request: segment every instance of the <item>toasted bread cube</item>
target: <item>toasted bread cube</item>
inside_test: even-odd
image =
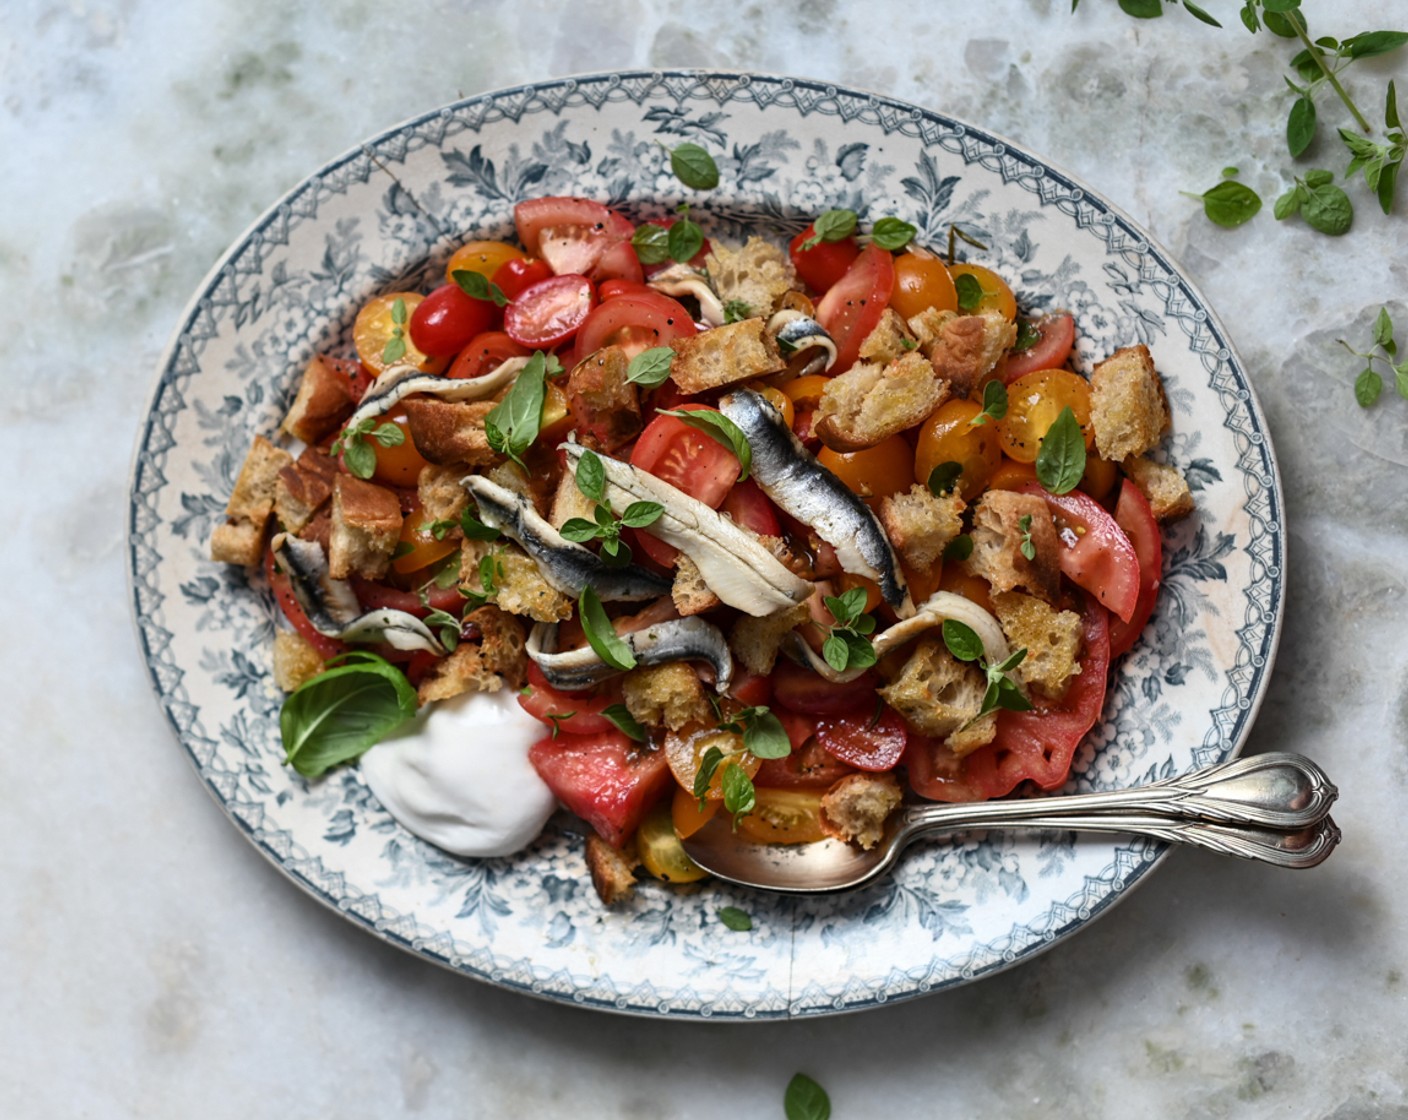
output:
[[[280,472],[294,461],[287,452],[275,446],[262,436],[256,436],[240,470],[226,508],[227,522],[214,530],[211,541],[211,558],[217,561],[251,566],[259,563],[262,558],[263,539],[273,509]]]
[[[446,466],[430,464],[422,468],[417,480],[417,492],[425,521],[437,521],[458,522],[469,505],[469,496],[462,482],[467,473],[464,467],[457,465]]]
[[[428,397],[410,397],[402,402],[412,442],[423,457],[431,463],[441,465],[488,466],[502,458],[489,444],[485,424],[487,416],[497,406],[491,401],[454,402]]]
[[[879,690],[879,694],[916,730],[925,735],[945,741],[946,746],[960,756],[992,741],[996,733],[996,712],[977,718],[987,686],[985,676],[973,665],[960,662],[952,656],[939,638],[928,636],[920,641],[900,672],[892,682]]]
[[[908,491],[886,497],[881,501],[879,516],[888,538],[911,568],[928,570],[940,559],[946,546],[962,532],[962,512],[967,507],[957,488],[942,497],[934,496],[926,484],[916,484]]]
[[[608,346],[577,363],[568,376],[566,391],[579,441],[591,450],[612,453],[641,434],[643,423],[636,385],[628,380],[629,357],[620,346]]]
[[[553,526],[560,530],[565,523],[575,517],[592,522],[595,512],[595,503],[584,495],[576,483],[575,476],[569,471],[564,471],[558,483],[551,505],[548,519]]]
[[[299,533],[330,500],[334,481],[339,471],[336,459],[320,450],[311,447],[305,449],[295,461],[281,470],[276,483],[273,511],[280,525],[290,532]]]
[[[997,312],[990,311],[975,315],[962,315],[949,311],[937,311],[931,308],[910,319],[909,325],[919,339],[921,351],[930,359],[938,376],[948,382],[953,394],[967,398],[998,365],[1016,340],[1016,325]]]
[[[722,601],[707,585],[696,563],[686,553],[680,553],[676,560],[675,575],[671,591],[672,599],[678,612],[684,617],[701,614],[720,606]]]
[[[1059,593],[1060,567],[1060,544],[1047,504],[1039,496],[1009,491],[991,490],[985,492],[975,508],[972,538],[974,547],[968,562],[973,572],[987,580],[996,592],[1022,589],[1054,605]],[[1029,559],[1022,553],[1022,545],[1028,537],[1035,551],[1034,558]]]
[[[324,665],[323,660],[312,644],[294,631],[278,630],[275,634],[272,660],[274,682],[283,692],[291,692],[320,673]]]
[[[548,583],[531,557],[516,545],[502,541],[486,542],[466,538],[461,545],[460,586],[468,593],[485,593],[480,565],[487,555],[493,559],[492,593],[496,604],[505,611],[543,622],[560,622],[570,618],[575,608],[574,600]]]
[[[692,394],[776,373],[785,368],[785,363],[764,330],[765,322],[760,318],[751,318],[730,324],[726,324],[690,337],[677,339],[670,343],[675,352],[671,365],[671,377],[682,392]]]
[[[806,602],[763,617],[740,615],[729,632],[729,646],[735,657],[751,673],[765,675],[773,670],[782,642],[786,635],[807,621],[810,615]]]
[[[1157,445],[1171,425],[1163,386],[1147,347],[1141,344],[1121,349],[1094,368],[1091,378],[1091,421],[1100,457],[1113,462],[1120,462],[1128,457],[1142,455]]]
[[[357,402],[348,379],[334,368],[332,360],[316,354],[306,365],[299,389],[281,425],[284,432],[309,444],[315,444],[339,429],[354,410]]]
[[[1195,505],[1188,483],[1175,467],[1158,463],[1143,456],[1137,456],[1125,461],[1123,465],[1126,474],[1145,496],[1156,519],[1160,521],[1173,521],[1193,512]]]
[[[864,339],[859,349],[859,356],[862,360],[884,364],[896,361],[915,349],[917,344],[902,317],[893,308],[886,308],[879,323]]]
[[[780,247],[761,237],[751,235],[745,245],[737,250],[714,244],[704,263],[711,283],[722,304],[738,301],[747,306],[749,317],[767,318],[777,307],[780,300],[796,287],[795,271],[788,256]]]
[[[330,574],[335,579],[346,579],[353,575],[375,580],[382,577],[389,566],[401,533],[403,521],[398,496],[389,489],[340,473],[334,481],[331,526],[328,554]]]
[[[816,414],[815,432],[827,446],[837,451],[850,452],[865,449],[923,421],[947,397],[947,386],[939,378],[929,360],[915,351],[885,366],[860,363],[829,381],[822,394]]]
[[[711,723],[713,715],[704,687],[694,669],[684,662],[672,662],[657,666],[636,668],[621,678],[623,699],[626,707],[633,717],[645,727],[678,731],[691,725]]]
[[[636,881],[634,871],[640,864],[633,837],[622,849],[614,848],[594,832],[587,834],[585,856],[593,887],[604,905],[610,906],[629,897],[633,890]]]
[[[465,619],[478,633],[478,637],[462,641],[449,656],[436,663],[423,679],[418,689],[418,698],[423,703],[446,699],[468,691],[495,692],[507,686],[515,689],[521,687],[526,677],[526,641],[523,627],[514,616],[491,604],[471,612]]]
[[[1029,686],[1034,686],[1053,699],[1063,697],[1072,678],[1081,672],[1079,660],[1082,642],[1082,617],[1073,611],[1056,609],[1034,597],[1015,592],[1003,592],[992,596],[994,609],[1004,633],[1014,649],[1026,649],[1026,656],[1013,672],[1017,680]]]
[[[883,836],[886,819],[901,805],[903,799],[898,780],[892,773],[855,773],[841,779],[828,789],[821,799],[822,831],[835,838],[854,843],[867,850],[875,846]]]

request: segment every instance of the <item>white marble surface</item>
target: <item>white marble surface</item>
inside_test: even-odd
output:
[[[0,42],[0,148],[8,156],[0,232],[0,302],[7,470],[0,580],[13,599],[0,703],[0,947],[0,1116],[235,1117],[271,1115],[780,1116],[783,1086],[801,1068],[828,1086],[837,1115],[1408,1118],[1408,909],[1398,897],[1408,776],[1407,507],[1408,402],[1391,397],[1362,415],[1347,388],[1357,368],[1333,340],[1362,339],[1385,299],[1404,321],[1405,216],[1384,218],[1359,194],[1355,230],[1337,242],[1264,215],[1232,233],[1210,226],[1178,189],[1205,189],[1229,162],[1269,198],[1281,184],[1284,42],[1241,30],[1232,0],[1206,0],[1229,26],[1216,32],[1179,13],[1141,24],[1094,0],[1072,17],[1064,0],[990,0],[911,26],[914,4],[818,2],[716,7],[706,16],[654,0],[558,5],[328,3],[296,11],[274,1],[12,0]],[[641,1022],[540,1003],[454,977],[374,941],[283,882],[204,795],[151,698],[128,620],[123,541],[128,463],[158,355],[198,279],[251,218],[306,173],[370,133],[457,96],[547,76],[633,66],[702,66],[801,74],[883,91],[980,122],[1053,158],[1129,211],[1180,258],[1225,319],[1253,374],[1283,462],[1291,545],[1291,584],[1279,664],[1251,746],[1313,753],[1341,786],[1344,846],[1324,868],[1300,876],[1182,852],[1101,922],[1021,968],[957,991],[842,1019],[743,1026]],[[1408,23],[1390,0],[1307,0],[1316,32],[1341,34]],[[1408,69],[1408,54],[1365,65],[1364,90]],[[1342,167],[1337,144],[1308,164]]]

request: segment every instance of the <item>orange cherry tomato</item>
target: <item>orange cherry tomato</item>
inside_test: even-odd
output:
[[[413,365],[426,372],[439,373],[450,363],[447,357],[432,358],[417,349],[410,337],[410,318],[424,298],[420,294],[409,292],[393,292],[374,297],[361,308],[354,323],[353,334],[355,348],[361,363],[378,376],[392,365]]]
[[[927,600],[940,588],[942,575],[946,569],[941,558],[929,569],[918,569],[902,562],[902,569],[914,604],[920,604]]]
[[[717,813],[722,804],[722,801],[706,801],[704,811],[700,811],[698,802],[691,792],[677,786],[671,805],[671,818],[676,835],[683,840],[694,834]]]
[[[1008,386],[1008,407],[1006,415],[996,424],[1003,452],[1017,462],[1034,462],[1043,439],[1063,408],[1070,407],[1083,431],[1087,448],[1093,445],[1093,430],[1090,424],[1090,384],[1079,375],[1065,370],[1039,370],[1019,378]]]
[[[404,516],[397,555],[392,562],[392,569],[399,574],[407,574],[419,571],[458,550],[460,546],[458,539],[442,534],[442,538],[438,540],[430,530],[431,523],[418,498]]]
[[[1080,484],[1080,489],[1098,501],[1102,501],[1112,490],[1117,480],[1118,469],[1115,464],[1094,455],[1087,456],[1086,468]]]
[[[1030,463],[1021,463],[1004,458],[992,475],[987,489],[1019,490],[1029,483],[1037,481],[1034,465]]]
[[[797,409],[815,408],[831,378],[820,374],[812,374],[795,379],[782,386],[781,390]]]
[[[376,467],[371,480],[382,484],[398,487],[415,487],[421,471],[429,462],[421,455],[410,436],[407,418],[404,411],[393,411],[377,420],[376,427],[388,422],[401,429],[404,438],[401,443],[388,447],[384,446],[370,434],[363,437],[376,454]]]
[[[959,263],[948,266],[948,270],[954,281],[956,289],[961,288],[964,283],[958,278],[970,275],[978,284],[980,295],[975,304],[959,305],[959,310],[969,314],[977,314],[987,311],[998,311],[1011,322],[1016,318],[1016,301],[1011,289],[1003,279],[991,270],[983,266],[969,263]]]
[[[472,241],[465,244],[452,255],[446,266],[446,282],[455,283],[453,272],[461,270],[476,272],[491,281],[500,266],[511,260],[527,259],[527,254],[520,248],[505,242],[493,241]]]
[[[889,305],[907,320],[929,308],[941,311],[955,311],[958,306],[956,289],[948,269],[940,258],[924,250],[912,249],[894,260],[894,283]]]
[[[809,843],[825,839],[825,834],[821,827],[821,800],[823,792],[818,790],[757,787],[756,792],[756,803],[753,811],[738,820],[738,830],[740,834],[760,843],[795,844]]]
[[[726,754],[715,770],[705,796],[707,801],[723,801],[722,783],[723,773],[731,766],[739,766],[750,779],[757,772],[762,760],[748,751],[740,751],[741,741],[738,735],[710,728],[706,728],[689,733],[670,732],[665,736],[664,749],[670,770],[681,788],[692,794],[696,775],[704,757],[710,747],[716,747]]]
[[[951,399],[942,404],[921,426],[914,461],[913,475],[916,482],[926,483],[935,467],[948,462],[958,462],[963,469],[959,479],[959,492],[965,500],[972,501],[986,488],[1001,459],[1001,445],[992,419],[976,426],[972,422],[983,410],[982,405],[974,399]]]
[[[993,609],[991,598],[991,587],[987,581],[968,572],[959,564],[946,565],[939,583],[939,589],[960,595],[992,614]]]
[[[780,389],[757,382],[752,382],[744,386],[759,393],[782,414],[783,420],[786,427],[791,429],[795,416],[795,410],[792,400]]]
[[[895,435],[872,447],[855,452],[843,453],[824,447],[818,456],[819,462],[838,477],[846,486],[872,504],[877,503],[882,498],[908,489],[912,484],[912,454],[909,444],[901,435]]]
[[[873,580],[857,574],[843,572],[839,579],[840,594],[857,587],[865,588],[867,596],[864,611],[868,613],[877,609],[882,601],[882,594],[878,584]]]

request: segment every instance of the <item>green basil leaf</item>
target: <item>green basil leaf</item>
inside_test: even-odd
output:
[[[968,559],[973,550],[973,540],[968,534],[960,534],[946,545],[943,554],[943,559],[961,562]]]
[[[880,219],[874,224],[871,237],[874,244],[888,251],[897,251],[908,245],[918,232],[914,225],[892,216],[888,216]]]
[[[1262,201],[1254,190],[1242,183],[1230,180],[1221,182],[1201,195],[1205,213],[1210,220],[1224,228],[1235,228],[1250,220],[1261,209]]]
[[[584,543],[594,539],[602,532],[599,525],[581,518],[569,518],[558,531],[565,539],[577,543]]]
[[[969,662],[978,661],[984,654],[984,646],[978,634],[966,624],[955,619],[945,619],[941,627],[941,633],[945,644],[951,654],[960,661]]]
[[[962,473],[962,464],[956,461],[949,461],[936,465],[930,473],[927,483],[930,492],[937,497],[942,497],[953,491]]]
[[[674,353],[673,349],[667,346],[661,346],[644,350],[631,359],[627,368],[627,381],[651,387],[658,386],[668,378]]]
[[[741,932],[750,931],[753,927],[751,917],[744,911],[739,908],[731,906],[724,906],[717,911],[721,923],[731,930]]]
[[[1008,398],[1005,385],[1001,380],[993,379],[984,386],[982,411],[969,422],[971,426],[982,426],[988,419],[999,420],[1006,415],[1008,408]]]
[[[1303,49],[1290,59],[1290,65],[1302,80],[1308,82],[1315,81],[1323,76],[1321,69],[1314,56],[1308,49]]]
[[[620,730],[624,734],[633,740],[643,742],[647,740],[646,732],[642,726],[624,705],[619,703],[610,705],[602,710],[601,714]]]
[[[659,503],[644,501],[636,501],[626,507],[621,516],[621,524],[633,528],[644,528],[654,523],[663,515],[664,506]]]
[[[830,1120],[831,1106],[827,1093],[816,1081],[802,1073],[797,1073],[788,1084],[784,1098],[784,1108],[786,1120]]]
[[[1379,374],[1370,367],[1366,367],[1355,380],[1354,391],[1356,399],[1361,407],[1367,408],[1373,405],[1378,399],[1383,387],[1382,379]]]
[[[387,340],[382,353],[382,360],[385,365],[391,365],[401,360],[407,352],[407,345],[403,335],[399,330]]]
[[[1267,10],[1263,12],[1263,22],[1267,29],[1279,37],[1289,39],[1298,38],[1296,28],[1292,18],[1278,12]]]
[[[1373,330],[1374,343],[1387,349],[1393,341],[1393,324],[1386,307],[1382,307],[1376,319]]]
[[[1386,164],[1375,188],[1383,213],[1387,214],[1391,213],[1396,180],[1403,155],[1398,158]]]
[[[701,227],[686,217],[674,223],[667,232],[667,242],[670,257],[679,263],[687,263],[699,253],[703,246],[704,239]]]
[[[1260,27],[1257,13],[1252,0],[1246,0],[1244,6],[1239,12],[1239,16],[1247,30],[1255,35]]]
[[[635,667],[636,661],[630,646],[616,632],[605,612],[597,593],[589,585],[583,588],[579,602],[579,619],[589,645],[606,664],[620,670],[629,670]]]
[[[491,445],[523,466],[521,456],[537,438],[540,430],[545,393],[546,361],[544,354],[540,351],[533,354],[505,396],[485,418],[486,435]]]
[[[724,754],[719,747],[710,745],[706,750],[700,761],[699,767],[695,775],[692,792],[696,798],[702,802],[705,798],[712,782],[713,777],[724,758]]]
[[[464,293],[474,299],[491,302],[500,307],[506,306],[509,301],[501,289],[482,274],[471,270],[455,270],[450,277]]]
[[[722,772],[721,785],[725,809],[733,815],[736,823],[738,818],[752,812],[756,805],[756,792],[753,782],[742,766],[732,761]]]
[[[1162,0],[1119,0],[1119,7],[1127,14],[1136,18],[1145,19],[1159,18],[1163,15]]]
[[[846,626],[851,625],[864,611],[868,598],[866,590],[862,587],[856,587],[848,590],[838,597],[824,596],[824,603],[839,625]]]
[[[1385,119],[1386,128],[1400,130],[1401,126],[1396,95],[1395,80],[1391,79],[1388,85],[1386,96]]]
[[[814,248],[822,242],[836,242],[851,236],[856,228],[857,216],[853,210],[845,209],[833,209],[822,212],[812,224],[813,235],[803,242],[799,249],[806,250]]]
[[[403,298],[399,297],[394,300],[391,310],[391,317],[394,324],[402,327],[406,324],[408,316],[406,303]]]
[[[403,430],[394,423],[387,422],[374,429],[371,435],[381,447],[387,448],[399,446],[405,443],[406,436]]]
[[[1377,31],[1358,34],[1345,40],[1343,46],[1351,59],[1360,59],[1388,53],[1408,44],[1408,32],[1394,31]]]
[[[753,312],[751,306],[743,300],[737,299],[731,299],[724,304],[724,324],[732,324],[753,317]]]
[[[1080,482],[1086,468],[1086,450],[1084,436],[1070,406],[1065,406],[1042,440],[1035,463],[1037,479],[1052,494],[1061,495],[1073,490]]]
[[[1394,367],[1396,389],[1401,397],[1408,399],[1408,363],[1404,363]]]
[[[848,655],[847,661],[849,667],[863,669],[875,665],[877,658],[872,643],[852,629],[846,628],[837,632],[847,647]]]
[[[460,527],[463,534],[467,539],[475,540],[490,541],[499,539],[502,533],[498,529],[485,525],[474,516],[468,508],[461,514]]]
[[[661,263],[670,258],[668,232],[664,226],[652,223],[644,223],[638,227],[632,237],[631,242],[637,253],[638,258],[643,265],[652,265]]]
[[[1317,112],[1313,101],[1308,97],[1302,96],[1294,102],[1288,116],[1286,134],[1287,144],[1291,157],[1299,157],[1311,144],[1315,135],[1317,124]]]
[[[1303,178],[1304,186],[1312,189],[1332,183],[1334,179],[1334,173],[1324,169],[1313,169],[1308,171]]]
[[[1032,709],[1033,705],[1021,692],[1017,685],[1011,679],[1003,676],[996,683],[996,706],[1003,709],[1013,711],[1028,711]]]
[[[970,313],[976,311],[981,304],[984,294],[980,282],[970,273],[962,273],[954,279],[958,308],[962,311]]]
[[[598,455],[589,449],[583,451],[575,469],[575,479],[578,490],[587,498],[598,503],[603,501],[605,478],[604,468]]]
[[[1018,323],[1018,333],[1012,348],[1013,353],[1022,353],[1032,348],[1042,337],[1042,332],[1034,323],[1026,319],[1021,319]]]
[[[699,145],[686,142],[670,151],[671,168],[676,177],[688,187],[699,190],[710,190],[719,184],[719,170],[713,157]]]
[[[1006,673],[1012,671],[1025,660],[1028,652],[1026,648],[1022,648],[1013,652],[1003,661],[999,664],[993,667],[993,671],[1000,673]]]
[[[1341,188],[1333,185],[1324,185],[1307,190],[1301,206],[1301,215],[1308,225],[1320,232],[1332,236],[1341,236],[1351,228],[1353,217],[1352,201]]]
[[[318,777],[334,765],[356,758],[415,714],[417,707],[416,693],[400,670],[375,654],[359,651],[308,680],[286,698],[280,714],[280,728],[286,762],[305,777]]]
[[[1273,213],[1276,220],[1284,220],[1296,214],[1300,208],[1304,192],[1303,188],[1294,187],[1278,197],[1275,203]]]
[[[786,731],[777,716],[765,708],[759,708],[749,720],[743,734],[744,745],[750,753],[761,759],[777,759],[787,757],[791,752],[791,743]]]
[[[675,416],[691,427],[703,432],[733,452],[739,461],[741,469],[738,481],[743,481],[748,478],[751,465],[751,449],[746,436],[738,426],[720,412],[706,409],[660,410],[660,414]]]

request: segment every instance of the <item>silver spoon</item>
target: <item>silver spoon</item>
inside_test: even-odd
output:
[[[909,804],[890,816],[882,841],[868,850],[834,839],[799,845],[760,844],[738,835],[723,812],[683,842],[685,850],[701,868],[722,879],[750,887],[802,894],[841,891],[867,884],[892,868],[905,847],[922,836],[985,829],[1015,828],[1140,834],[1289,868],[1313,867],[1328,857],[1342,835],[1327,813],[1339,793],[1321,769],[1307,758],[1285,753],[1269,753],[1237,760],[1138,787],[1110,792],[957,805]]]

